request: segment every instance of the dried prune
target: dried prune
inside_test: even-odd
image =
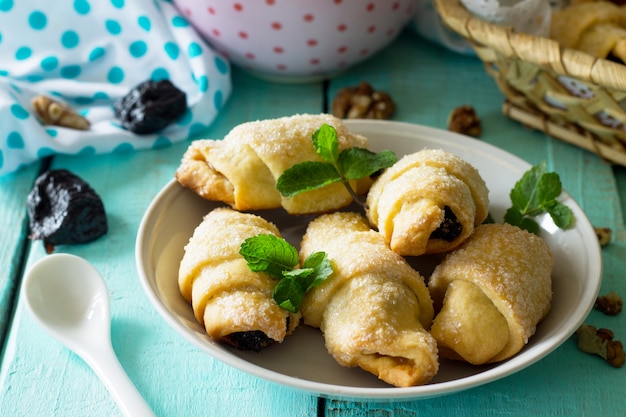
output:
[[[30,240],[42,240],[47,252],[51,253],[56,245],[86,243],[94,240],[106,233],[108,228],[105,210],[102,201],[89,184],[79,177],[67,170],[59,169],[46,171],[36,179],[34,186],[27,198],[27,205],[30,227]]]
[[[146,134],[155,132],[164,128],[181,116],[186,110],[187,106],[185,93],[179,89],[167,79],[156,81],[148,80],[141,83],[132,89],[129,93],[114,104],[115,117],[119,119],[124,128],[138,134]]]
[[[252,350],[257,352],[272,344],[277,342],[270,338],[263,332],[256,330],[251,331],[235,332],[225,337],[225,341],[233,346],[243,350]]]
[[[462,230],[462,226],[454,213],[448,206],[444,206],[444,219],[437,229],[431,234],[431,238],[436,239],[441,239],[450,242],[457,238],[461,234]]]

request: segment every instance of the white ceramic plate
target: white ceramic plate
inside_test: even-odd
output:
[[[593,229],[582,210],[566,193],[561,200],[573,210],[576,221],[575,227],[566,231],[557,229],[548,216],[541,218],[542,236],[549,244],[555,256],[553,283],[554,296],[551,310],[525,348],[510,360],[495,365],[475,366],[442,360],[439,374],[428,385],[405,388],[392,387],[380,381],[374,376],[357,368],[349,369],[338,366],[326,351],[322,336],[318,330],[302,326],[282,344],[272,346],[258,353],[240,351],[211,341],[194,318],[191,307],[180,296],[177,284],[178,265],[183,255],[183,247],[205,214],[220,204],[203,200],[172,180],[158,194],[146,212],[139,230],[136,245],[136,262],[143,288],[156,309],[175,330],[214,358],[250,374],[273,382],[327,397],[350,399],[392,400],[426,398],[455,392],[484,384],[512,374],[536,362],[550,353],[571,336],[587,316],[595,301],[601,281],[601,258],[599,245]],[[510,204],[508,192],[530,165],[518,158],[488,144],[446,131],[411,124],[382,121],[346,121],[350,130],[367,136],[371,150],[391,149],[400,156],[426,148],[441,148],[459,155],[477,168],[490,189],[491,213],[499,221]],[[277,210],[264,212],[264,216],[278,225],[287,239],[296,245],[309,217],[291,217]]]

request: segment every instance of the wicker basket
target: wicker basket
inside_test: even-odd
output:
[[[560,47],[558,43],[551,39],[515,32],[512,28],[495,25],[475,17],[457,0],[435,0],[436,8],[446,26],[469,41],[506,98],[502,108],[505,115],[531,128],[540,130],[551,136],[593,152],[608,162],[626,166],[626,65],[603,59],[597,59],[588,54]]]

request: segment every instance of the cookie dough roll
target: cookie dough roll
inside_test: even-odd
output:
[[[550,309],[552,294],[551,276],[553,265],[553,259],[549,246],[539,237],[509,224],[486,224],[477,227],[472,235],[460,248],[449,254],[435,269],[429,281],[429,286],[437,311],[431,330],[432,335],[437,339],[442,356],[454,359],[461,359],[473,364],[481,364],[501,361],[511,357],[521,350],[535,332],[537,325]]]
[[[415,153],[405,156],[376,179],[367,196],[367,216],[372,226],[377,228],[394,251],[404,256],[416,256],[450,251],[462,243],[472,232],[474,228],[485,220],[488,214],[488,190],[478,171],[466,161],[451,153],[436,149],[426,149]]]
[[[391,251],[377,232],[370,229],[366,219],[361,214],[340,212],[320,216],[309,224],[301,245],[300,255],[302,260],[314,252],[325,251],[332,262],[333,272],[319,287],[315,287],[306,294],[301,310],[305,324],[321,328],[328,351],[340,365],[347,367],[358,366],[390,384],[401,387],[426,384],[438,372],[438,359],[436,342],[427,331],[431,323],[434,312],[431,299],[423,278],[402,257]]]
[[[245,123],[237,126],[230,131],[223,140],[198,140],[193,142],[186,151],[176,172],[176,178],[181,185],[191,189],[205,199],[225,202],[235,209],[244,211],[283,208],[291,214],[302,214],[321,213],[341,208],[351,203],[353,198],[341,183],[330,184],[320,189],[305,192],[293,197],[282,197],[276,188],[276,182],[285,170],[296,164],[307,161],[323,161],[316,152],[312,140],[312,134],[324,124],[332,125],[337,131],[339,151],[353,147],[367,148],[367,139],[360,135],[350,133],[341,120],[331,115],[323,114],[313,115],[303,114],[293,116]],[[359,181],[352,181],[351,186],[360,194],[364,194],[371,184],[371,179],[367,178]]]
[[[277,282],[270,275],[250,270],[245,259],[239,254],[240,246],[245,239],[261,234],[272,234],[280,236],[280,232],[275,226],[259,216],[238,212],[229,208],[217,208],[208,213],[197,227],[185,248],[185,252],[179,268],[179,286],[182,296],[191,304],[196,318],[205,328],[208,335],[214,340],[226,343],[245,350],[259,350],[271,344],[282,342],[286,336],[294,331],[300,321],[300,314],[293,314],[277,305],[272,296],[272,291]]]

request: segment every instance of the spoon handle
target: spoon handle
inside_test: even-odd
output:
[[[128,376],[121,365],[110,344],[102,344],[100,349],[93,351],[86,355],[83,359],[88,362],[96,374],[100,377],[125,417],[154,417],[155,415]]]

